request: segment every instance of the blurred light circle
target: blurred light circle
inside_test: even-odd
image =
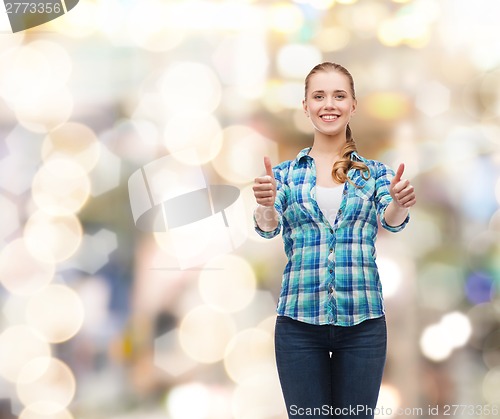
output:
[[[54,264],[50,261],[43,261],[34,257],[27,247],[24,239],[16,239],[5,246],[0,253],[0,281],[5,288],[10,292],[17,295],[30,295],[36,293],[50,282],[53,278],[55,270]]]
[[[190,112],[178,113],[171,117],[166,123],[164,134],[164,142],[167,149],[172,153],[188,148],[194,148],[199,161],[183,161],[184,163],[194,165],[205,164],[214,158],[220,150],[222,145],[222,131],[218,120],[212,114],[194,111]]]
[[[446,111],[450,108],[450,99],[451,93],[449,88],[436,81],[431,81],[422,84],[419,88],[416,97],[415,105],[423,113],[430,117],[436,116]]]
[[[168,258],[169,257],[175,257],[177,252],[176,251],[176,247],[172,237],[168,230],[165,232],[154,232],[153,235],[155,241],[161,251],[161,255],[160,259],[164,257]]]
[[[470,302],[474,304],[478,304],[488,302],[492,300],[495,290],[495,286],[493,280],[488,273],[478,271],[471,273],[467,279],[465,286],[465,293],[467,298]]]
[[[277,104],[277,108],[286,109],[303,109],[302,105],[302,101],[304,97],[304,86],[303,82],[285,82],[276,86],[276,88],[274,91],[274,100]],[[269,95],[266,94],[265,101],[267,104],[269,100]]]
[[[343,49],[348,46],[351,39],[351,34],[349,30],[343,27],[336,26],[334,27],[322,27],[319,32],[314,41],[317,46],[321,51],[325,52],[329,52],[338,51]]]
[[[274,344],[272,335],[260,329],[253,328],[241,331],[230,341],[225,351],[224,364],[228,376],[236,383],[242,383],[247,379],[254,375],[262,376],[262,374],[267,372],[275,367],[274,356]]]
[[[427,327],[423,330],[420,340],[420,347],[424,356],[433,361],[442,361],[446,359],[450,356],[453,349],[452,345],[448,340],[448,334],[443,333],[443,329],[438,323]]]
[[[179,329],[179,339],[182,347],[188,356],[197,361],[203,363],[214,363],[223,359],[225,348],[234,335],[236,330],[235,323],[229,315],[217,311],[208,306],[199,306],[187,313],[182,320]]]
[[[467,316],[460,312],[456,311],[447,314],[442,317],[440,324],[448,338],[448,342],[455,348],[461,347],[465,345],[471,336],[472,330],[471,322],[469,320]]]
[[[28,406],[21,412],[18,419],[74,419],[73,415],[63,406],[54,403],[48,402],[39,402]],[[48,413],[41,413],[43,412],[50,412]]]
[[[61,262],[71,257],[76,251],[80,245],[82,238],[82,227],[77,217],[73,215],[62,217],[51,216],[41,211],[36,211],[28,220],[25,225],[24,232],[24,237],[27,247],[32,255],[36,257],[37,259],[51,263],[56,262]]]
[[[253,33],[240,33],[234,36],[226,36],[217,47],[212,57],[212,61],[215,68],[224,85],[234,86],[235,90],[225,88],[223,92],[225,97],[223,100],[228,103],[227,107],[229,112],[234,109],[242,106],[242,100],[238,100],[240,95],[248,99],[258,99],[262,93],[266,82],[270,59],[266,52],[266,36]]]
[[[88,37],[98,30],[98,19],[99,5],[95,2],[80,1],[77,9],[71,11],[65,14],[63,18],[53,20],[47,23],[48,26],[54,27],[57,32],[63,33],[67,36],[78,38],[83,38]]]
[[[100,144],[96,135],[92,129],[86,125],[74,122],[69,122],[59,126],[48,133],[43,141],[41,153],[43,161],[47,163],[52,160],[61,160],[66,161],[70,159],[72,162],[77,163],[83,168],[85,172],[90,172],[96,165],[100,156]]]
[[[469,341],[469,345],[479,350],[483,350],[486,339],[490,335],[492,331],[497,329],[498,325],[497,323],[500,318],[498,310],[493,303],[483,303],[471,307],[467,313],[467,315],[472,327],[471,337]]]
[[[218,174],[231,183],[236,183],[245,184],[254,181],[255,177],[260,176],[265,172],[263,160],[263,156],[270,156],[272,164],[277,164],[278,155],[276,143],[263,136],[256,131],[249,127],[238,125],[233,125],[224,129],[223,134],[223,145],[221,150],[217,156],[213,159],[212,164]]]
[[[68,91],[62,90],[69,78],[72,68],[71,59],[66,51],[58,44],[45,40],[37,40],[8,53],[0,70],[0,92],[28,127],[39,127],[35,131],[43,132],[41,126],[50,125],[65,118],[68,113],[67,105],[71,100],[71,96]],[[62,115],[51,115],[50,111],[58,109]]]
[[[489,368],[493,368],[500,367],[500,330],[495,330],[486,337],[484,344],[482,348],[483,352],[483,359],[485,363]]]
[[[482,391],[484,399],[489,403],[493,405],[500,405],[500,393],[498,390],[500,387],[500,367],[496,367],[487,372],[483,380],[482,387]]]
[[[0,375],[7,380],[11,382],[17,382],[20,376],[21,370],[32,360],[36,358],[50,356],[51,353],[50,346],[33,328],[23,325],[17,325],[4,329],[0,335]]]
[[[43,53],[29,46],[24,46],[15,50],[9,51],[8,59],[3,60],[4,64],[0,70],[0,95],[3,96],[10,106],[26,104],[41,95],[46,91],[46,86],[50,81],[52,74],[52,69],[48,60]]]
[[[273,314],[264,319],[257,325],[257,329],[259,329],[267,333],[271,336],[274,336],[275,327],[276,319],[277,318],[276,314]]]
[[[221,99],[221,86],[217,77],[210,67],[204,64],[192,62],[177,62],[168,67],[161,78],[159,84],[160,91],[167,110],[176,111],[183,110],[191,112],[196,111],[213,112],[218,106]]]
[[[401,405],[401,396],[400,392],[397,388],[392,385],[386,384],[381,385],[377,404],[377,408],[384,412],[383,417],[387,419],[394,417]],[[392,411],[392,414],[388,413]]]
[[[101,153],[99,165],[103,158],[109,160],[113,156],[117,161],[118,167],[120,163],[118,156],[125,160],[141,165],[147,162],[154,160],[163,149],[161,142],[161,135],[157,124],[143,119],[137,119],[122,119],[116,122],[114,126],[110,129],[99,133],[100,145]],[[107,154],[105,150],[109,150]]]
[[[422,353],[428,358],[435,361],[442,361],[449,357],[449,356],[454,349],[464,346],[471,336],[472,332],[472,326],[470,321],[467,316],[460,312],[454,311],[443,316],[439,323],[426,327],[421,335],[420,344]]]
[[[27,103],[17,104],[14,108],[19,123],[30,131],[40,133],[45,133],[68,121],[72,113],[74,105],[73,97],[67,88],[60,88],[34,98]]]
[[[312,45],[302,44],[287,44],[278,50],[277,59],[277,64],[278,70],[283,77],[304,79],[310,70],[316,65],[322,61],[322,55],[318,48]]]
[[[66,286],[55,284],[46,287],[42,290],[31,297],[26,309],[26,317],[27,323],[35,329],[48,341],[52,343],[58,343],[63,342],[71,338],[79,331],[82,326],[84,318],[84,313],[83,304],[78,294]]]
[[[46,162],[38,171],[35,175],[32,185],[32,193],[33,199],[37,206],[43,211],[54,216],[63,216],[72,214],[78,212],[88,199],[91,187],[88,175],[81,165],[68,158],[57,158]]]
[[[372,38],[381,22],[389,15],[390,11],[386,4],[373,1],[367,1],[361,3],[354,8],[350,8],[348,11],[349,20],[342,23],[359,37]]]
[[[255,274],[250,264],[244,259],[238,256],[228,254],[214,257],[209,262],[204,265],[199,277],[199,289],[202,297],[206,304],[215,309],[227,313],[236,312],[246,307],[252,300],[254,296],[256,288],[256,279]]]
[[[426,45],[430,39],[430,30],[429,22],[433,17],[431,11],[426,14],[417,12],[413,12],[409,8],[393,17],[385,19],[378,26],[377,35],[380,42],[386,46],[393,47],[404,43],[411,47],[420,48]]]
[[[128,11],[128,15],[126,20],[128,37],[137,45],[149,51],[154,51],[158,52],[165,51],[175,48],[182,42],[185,37],[185,31],[180,27],[172,28],[165,24],[168,19],[170,9],[166,3],[156,0],[143,0],[132,5]]]
[[[18,396],[20,400],[24,405],[28,406],[37,413],[45,415],[50,414],[54,414],[68,406],[72,400],[75,394],[76,384],[74,376],[69,367],[64,363],[57,359],[49,357],[40,357],[32,360],[25,365],[21,371],[16,387]]]
[[[253,375],[249,378],[238,384],[233,394],[232,409],[234,419],[276,418],[286,417],[286,414],[279,382],[275,367],[271,367],[266,371],[261,371],[261,375]]]
[[[278,2],[269,7],[268,18],[268,24],[271,29],[277,32],[287,34],[299,31],[303,25],[304,21],[304,17],[298,6],[283,2]]]
[[[406,118],[410,112],[410,103],[408,98],[402,94],[394,92],[377,92],[369,95],[364,98],[364,106],[370,116],[383,121],[395,121]]]
[[[283,88],[284,82],[280,80],[275,79],[273,80],[269,80],[266,87],[261,100],[265,108],[269,111],[277,114],[283,111],[285,107],[283,103],[288,101],[283,100]],[[296,109],[300,105],[301,105],[304,94],[302,91],[300,102],[295,104]]]
[[[380,278],[383,288],[384,296],[388,298],[392,297],[397,294],[397,292],[401,285],[402,281],[402,273],[401,268],[396,261],[386,258],[377,258],[377,265],[379,266],[380,274]]]
[[[2,53],[9,50],[20,46],[23,42],[26,33],[22,30],[21,32],[11,33],[7,36],[0,37],[0,68],[2,61]],[[8,29],[10,33],[10,24],[8,24]]]
[[[200,383],[189,383],[186,384],[175,386],[169,393],[167,401],[167,409],[172,419],[203,419],[208,418],[206,414],[210,403],[210,395],[206,386]]]
[[[26,46],[42,53],[50,65],[51,69],[51,79],[50,90],[62,87],[68,82],[72,71],[72,59],[68,52],[62,47],[60,43],[57,43],[46,40],[35,40]],[[50,86],[46,86],[47,89]]]

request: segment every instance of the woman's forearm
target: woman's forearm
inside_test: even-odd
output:
[[[386,223],[391,226],[394,227],[400,226],[405,220],[409,212],[408,208],[401,207],[397,205],[393,200],[385,210],[384,217]]]
[[[255,210],[255,219],[260,229],[264,231],[272,231],[276,229],[279,223],[279,215],[274,206],[265,206],[259,205]]]

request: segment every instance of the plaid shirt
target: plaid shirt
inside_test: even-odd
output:
[[[273,238],[282,231],[285,251],[288,259],[283,275],[281,291],[277,309],[278,314],[312,324],[330,324],[342,326],[351,326],[366,320],[384,315],[382,289],[377,268],[375,244],[378,227],[377,214],[383,227],[392,232],[402,230],[409,221],[409,215],[399,227],[388,226],[384,219],[384,212],[391,200],[389,186],[395,172],[381,162],[366,159],[353,152],[350,157],[365,163],[370,171],[371,177],[366,181],[358,169],[349,169],[348,176],[357,187],[345,181],[342,201],[333,226],[328,221],[320,209],[315,199],[316,170],[313,159],[308,156],[309,148],[304,148],[293,160],[285,161],[272,169],[278,186],[275,207],[280,215],[279,223],[275,231],[265,232],[255,224],[256,231],[264,238]]]

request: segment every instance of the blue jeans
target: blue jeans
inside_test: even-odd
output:
[[[385,317],[367,320],[355,326],[347,327],[328,325],[312,325],[283,316],[278,316],[276,321],[275,336],[275,347],[278,372],[289,418],[332,418],[373,419],[386,358],[387,334]]]

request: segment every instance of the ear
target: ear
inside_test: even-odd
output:
[[[307,117],[309,117],[309,113],[306,101],[307,100],[303,99],[302,104],[304,111]]]
[[[357,100],[354,100],[353,103],[351,110],[351,115],[355,114],[357,107]]]

